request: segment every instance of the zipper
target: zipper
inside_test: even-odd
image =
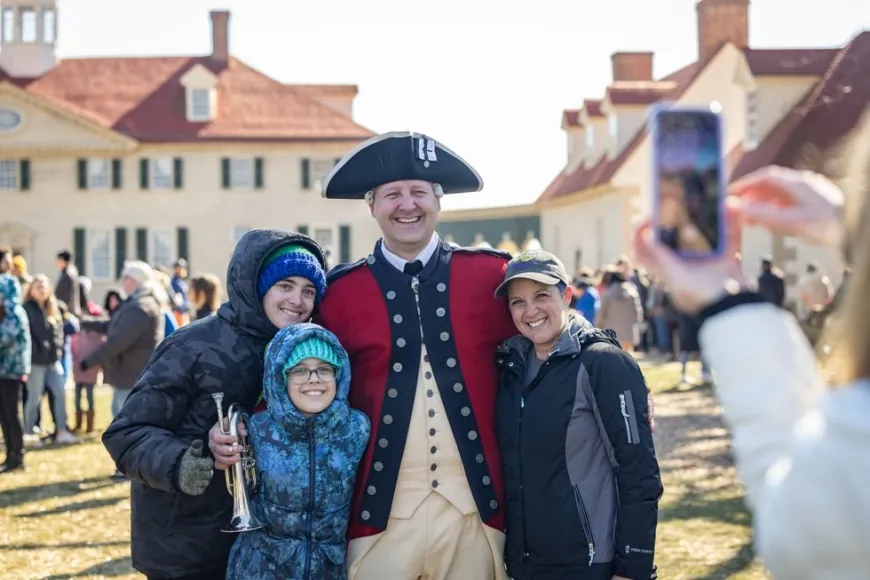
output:
[[[310,580],[311,574],[311,553],[313,545],[312,530],[312,522],[314,515],[314,508],[315,494],[314,490],[315,484],[315,448],[314,427],[313,422],[308,428],[309,458],[309,490],[307,528],[306,534],[307,538],[305,569],[305,578]]]
[[[575,501],[581,521],[589,552],[588,565],[591,566],[595,555],[595,549],[591,526],[583,500],[577,485],[572,485],[575,497]]]
[[[629,415],[627,411],[627,405],[624,393],[619,395],[620,402],[621,412],[623,417],[627,436],[627,440],[629,444],[633,444],[629,420]]]
[[[521,391],[520,396],[519,414],[517,428],[517,456],[519,469],[520,491],[520,505],[521,509],[523,557],[525,563],[529,555],[527,544],[525,525],[525,514],[523,465],[522,450],[522,428],[525,400],[524,394]],[[522,372],[519,376],[519,380],[522,380]]]

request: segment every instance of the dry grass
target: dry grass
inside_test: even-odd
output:
[[[75,446],[46,448],[27,454],[27,472],[0,477],[0,567],[6,579],[48,580],[113,578],[118,580],[140,578],[131,567],[129,555],[129,483],[115,484],[108,479],[114,468],[96,435]],[[751,523],[730,460],[728,439],[709,389],[676,390],[678,370],[675,364],[645,366],[648,382],[656,394],[657,444],[666,490],[661,504],[657,551],[657,560],[662,580],[712,580],[723,579],[758,580],[767,578],[760,565],[754,562],[751,547]],[[108,423],[110,390],[98,388],[98,426],[101,430]]]

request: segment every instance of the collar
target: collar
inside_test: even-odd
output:
[[[431,239],[416,257],[415,259],[421,261],[424,267],[434,254],[440,242],[440,238],[437,233],[433,233]],[[410,261],[398,256],[389,250],[382,239],[381,244],[381,250],[384,256],[390,264],[401,272],[403,271],[406,264]]]

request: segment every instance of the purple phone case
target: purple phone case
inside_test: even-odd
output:
[[[661,113],[668,112],[713,114],[716,119],[716,129],[719,153],[719,189],[717,201],[718,239],[718,245],[710,252],[702,253],[676,250],[677,255],[685,259],[696,260],[709,259],[722,256],[727,246],[727,236],[725,214],[726,186],[726,159],[724,153],[724,147],[721,114],[717,112],[711,107],[696,106],[692,107],[671,105],[666,103],[660,103],[652,107],[648,123],[648,129],[651,139],[652,154],[653,228],[656,243],[662,243],[659,236],[660,212],[659,200],[660,196],[660,152],[658,147],[660,128],[658,121]]]

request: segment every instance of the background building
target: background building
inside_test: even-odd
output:
[[[530,238],[539,239],[541,235],[540,230],[540,218],[535,208],[530,205],[491,208],[443,211],[440,215],[437,231],[442,237],[461,246],[474,246],[484,241],[493,247],[500,247],[509,251],[522,248],[524,242]]]
[[[352,260],[367,254],[380,233],[364,202],[321,199],[320,184],[340,156],[373,133],[352,121],[356,85],[283,85],[230,55],[229,12],[211,12],[213,48],[208,56],[58,59],[55,52],[57,7],[54,0],[1,0],[0,23],[0,241],[23,251],[32,273],[55,274],[55,254],[64,248],[72,251],[80,271],[93,279],[96,297],[115,282],[125,260],[136,258],[167,267],[178,257],[188,258],[193,271],[210,271],[223,276],[234,245],[251,228],[282,228],[307,232],[330,253],[332,263]]]
[[[768,164],[814,169],[830,169],[826,153],[836,153],[836,146],[855,129],[870,98],[870,31],[859,34],[842,47],[825,49],[755,49],[749,46],[749,0],[702,0],[697,3],[698,60],[662,78],[653,78],[653,53],[617,53],[612,55],[613,79],[601,98],[584,100],[582,108],[563,112],[562,127],[567,136],[567,163],[535,203],[541,214],[542,244],[562,257],[581,255],[584,266],[598,268],[630,252],[633,221],[641,215],[650,215],[653,193],[651,181],[651,150],[645,127],[648,107],[661,99],[688,106],[718,101],[722,106],[728,171],[732,180]],[[828,275],[838,282],[842,268],[838,252],[820,249],[751,228],[744,237],[742,251],[747,275],[756,272],[760,258],[768,254],[786,271],[791,288],[809,260],[817,260]]]

